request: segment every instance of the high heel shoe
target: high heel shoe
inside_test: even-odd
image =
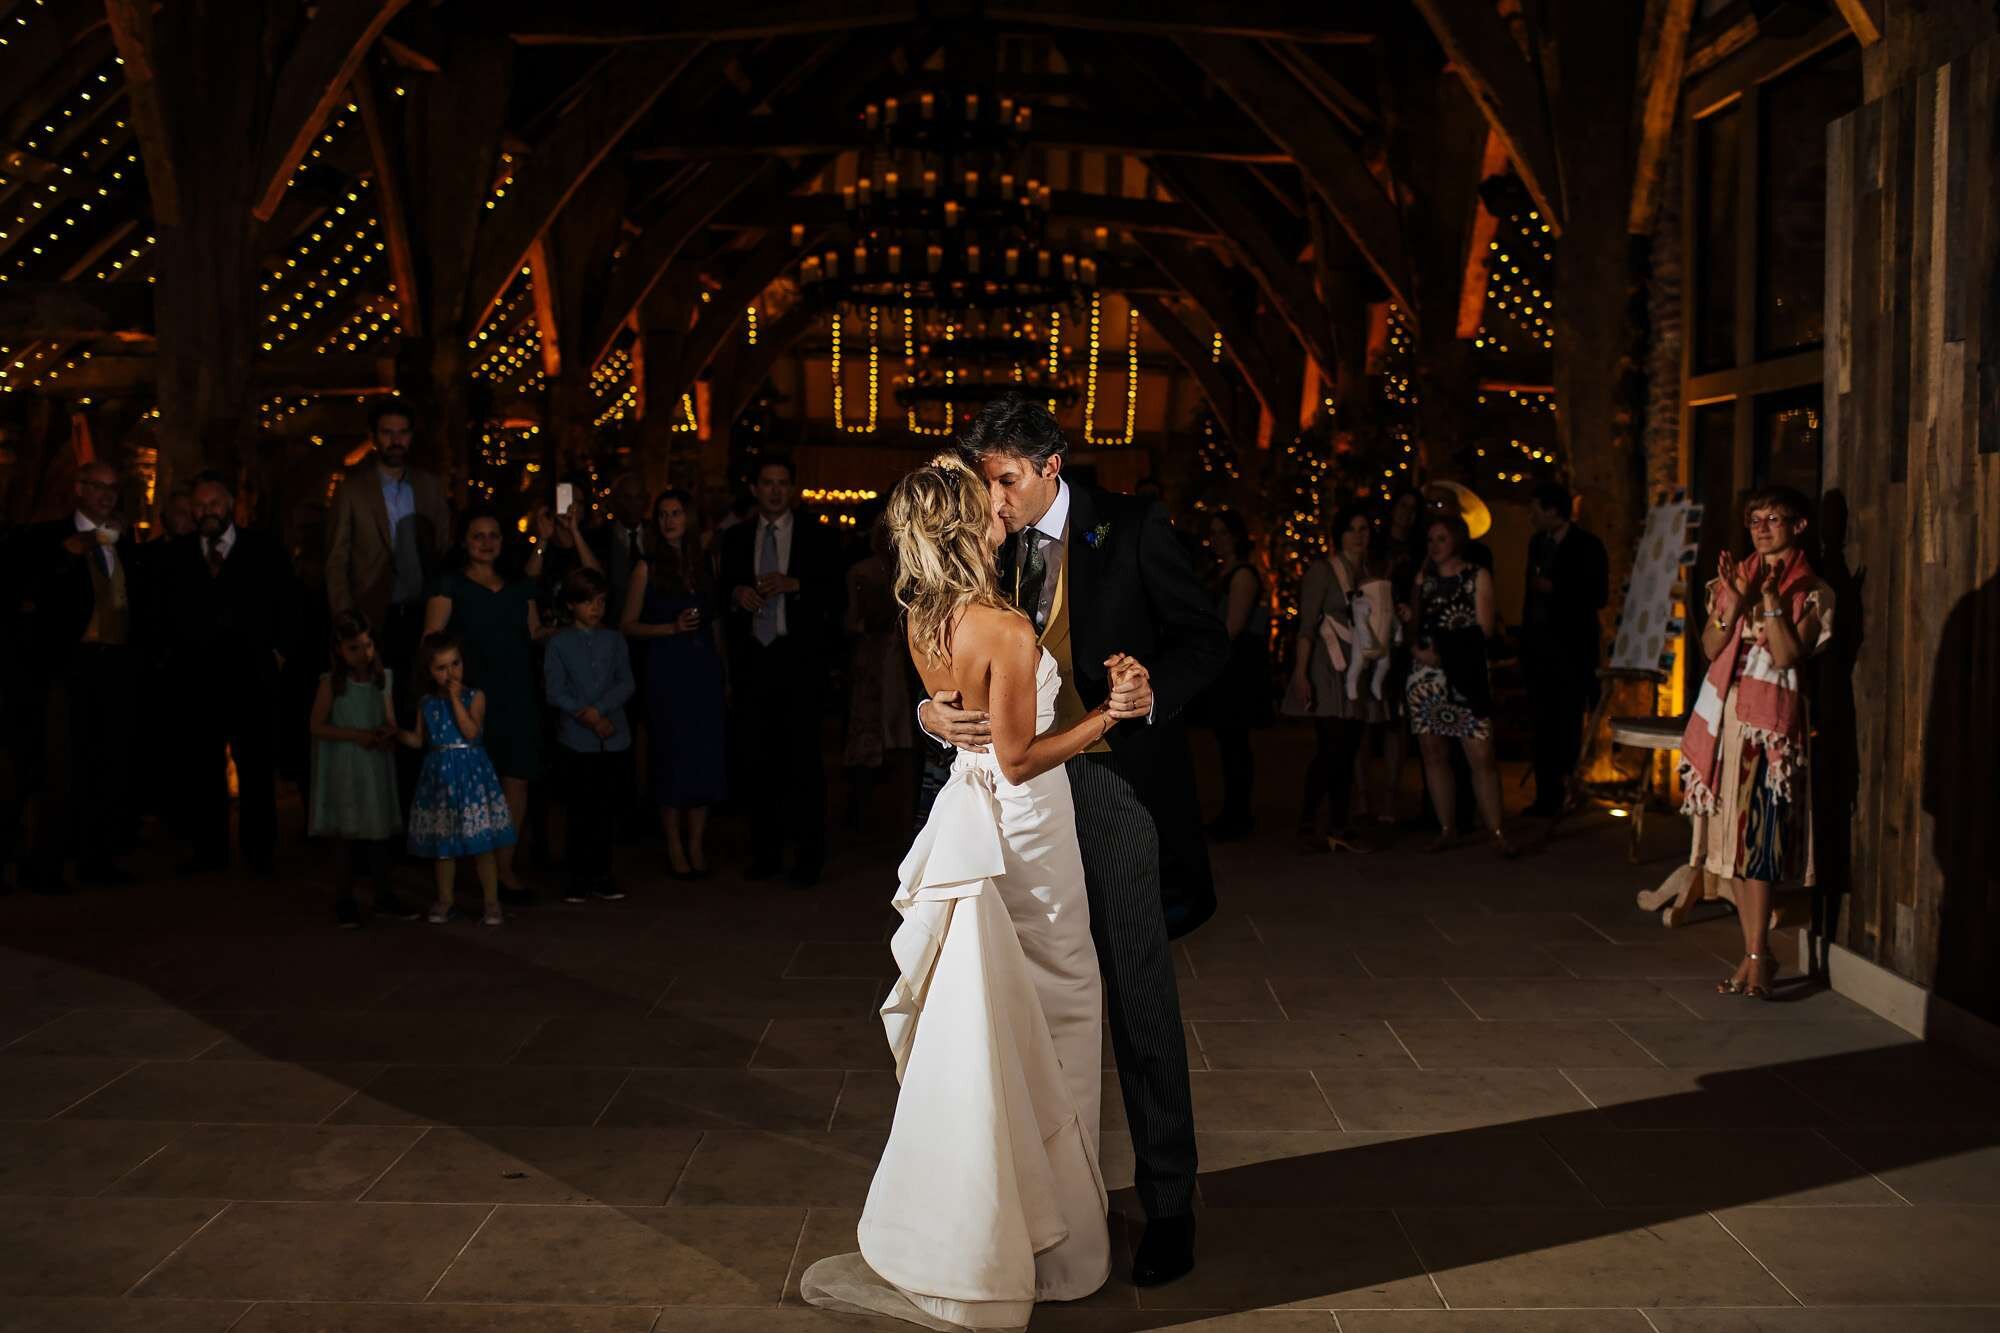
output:
[[[1745,985],[1742,976],[1744,969],[1740,962],[1738,968],[1729,978],[1717,983],[1715,992],[1720,995],[1738,995],[1744,993]],[[1755,954],[1746,956],[1746,962],[1756,958]]]
[[[1428,853],[1441,853],[1449,851],[1457,847],[1460,843],[1460,835],[1454,830],[1445,830],[1427,844],[1424,850]]]
[[[1769,1001],[1773,998],[1772,991],[1778,968],[1775,960],[1770,960],[1771,964],[1767,978],[1764,967],[1765,957],[1752,952],[1748,957],[1752,964],[1751,979],[1743,987],[1742,994],[1747,998]]]
[[[1496,850],[1502,860],[1513,860],[1519,855],[1519,850],[1507,840],[1503,832],[1495,830],[1492,835]]]

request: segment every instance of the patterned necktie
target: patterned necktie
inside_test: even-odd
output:
[[[1042,536],[1036,529],[1029,527],[1020,532],[1015,567],[1014,604],[1032,619],[1038,630],[1041,626],[1041,597],[1047,570],[1046,557],[1042,548]]]
[[[760,645],[768,647],[779,637],[779,610],[783,594],[774,594],[766,599],[760,609],[753,614],[752,635]],[[760,557],[757,562],[757,574],[778,572],[781,565],[776,525],[768,522],[763,525]]]
[[[212,577],[221,574],[225,561],[225,554],[221,548],[219,540],[209,540],[207,544],[207,560],[209,571]]]

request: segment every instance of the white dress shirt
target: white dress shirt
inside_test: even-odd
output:
[[[1044,558],[1045,572],[1034,617],[1037,630],[1045,628],[1053,608],[1053,601],[1066,550],[1064,534],[1067,525],[1070,506],[1070,490],[1066,482],[1058,477],[1058,492],[1045,514],[1020,532],[1020,541],[1037,540]],[[1024,557],[1017,550],[1016,559],[1017,563]]]
[[[116,576],[118,563],[115,542],[108,544],[99,544],[97,548],[100,562],[108,576]],[[77,510],[72,517],[77,532],[92,535],[95,540],[95,534],[101,526],[117,530],[115,524],[100,525]]]
[[[233,522],[226,527],[224,534],[212,540],[202,537],[203,555],[207,558],[211,550],[217,552],[225,561],[228,557],[237,537],[237,530]]]
[[[790,510],[775,520],[759,516],[753,539],[753,575],[760,577],[767,573],[785,574],[789,570],[795,514]],[[778,635],[783,638],[788,632],[788,595],[777,595],[777,612],[776,627]],[[775,528],[778,562],[775,567],[766,568],[764,558],[764,548],[767,528]]]

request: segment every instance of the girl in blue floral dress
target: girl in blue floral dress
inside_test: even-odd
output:
[[[427,919],[440,925],[453,919],[457,857],[473,857],[484,900],[484,925],[502,925],[495,850],[512,845],[517,837],[500,781],[480,741],[486,718],[486,695],[464,687],[464,662],[457,637],[435,633],[424,640],[419,658],[434,687],[421,702],[417,730],[401,733],[405,745],[428,749],[415,789],[408,821],[408,847],[412,854],[434,860],[438,899]]]

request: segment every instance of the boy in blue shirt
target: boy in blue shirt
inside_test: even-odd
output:
[[[603,625],[609,584],[600,572],[583,567],[568,574],[561,591],[574,623],[550,638],[545,651],[546,698],[558,712],[559,771],[568,812],[566,858],[570,881],[565,901],[576,903],[590,897],[610,901],[624,898],[611,877],[611,854],[618,812],[628,798],[619,784],[629,778],[631,737],[623,707],[636,691],[625,637]]]

